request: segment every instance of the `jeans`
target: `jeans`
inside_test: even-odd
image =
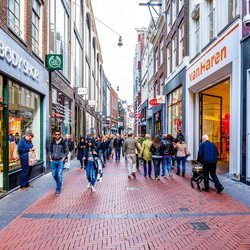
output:
[[[182,162],[182,176],[186,175],[185,174],[186,168],[186,164],[185,166],[186,162],[186,158],[185,156],[183,157],[176,157],[177,161],[177,174],[180,174],[180,166]]]
[[[115,160],[117,160],[115,161],[120,160],[121,151],[121,147],[114,147],[115,151]]]
[[[168,169],[168,173],[172,173],[171,164],[172,160],[172,156],[163,156],[162,169],[162,176],[166,176],[166,168]]]
[[[147,176],[147,173],[149,177],[151,177],[152,167],[152,162],[150,161],[143,160],[144,168],[144,176]],[[148,164],[148,170],[147,167],[147,162]]]
[[[96,181],[96,175],[97,175],[95,167],[95,163],[92,161],[88,161],[88,163],[86,167],[86,172],[87,178],[89,182],[89,184],[90,182],[92,186],[94,186]]]
[[[220,189],[223,188],[223,187],[218,178],[216,174],[216,163],[211,163],[207,164],[203,164],[203,168],[204,182],[205,190],[208,191],[209,189],[209,173],[214,183],[216,189]]]
[[[154,167],[155,177],[156,179],[159,175],[160,177],[160,166],[162,159],[158,159],[154,158],[153,161]]]
[[[21,164],[21,169],[22,167],[21,172],[20,183],[20,187],[25,187],[29,186],[29,180],[31,175],[32,167],[30,166],[28,166],[28,157],[24,157],[26,158],[20,158]]]
[[[55,180],[57,185],[56,187],[56,191],[60,192],[62,184],[63,174],[63,169],[64,165],[62,161],[63,160],[54,160],[51,162],[51,166],[52,176],[53,176]]]

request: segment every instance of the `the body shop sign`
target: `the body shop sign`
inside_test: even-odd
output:
[[[3,30],[0,27],[0,68],[2,72],[16,79],[21,82],[31,85],[38,82],[42,83],[46,82],[46,75],[44,74],[45,70],[41,64],[40,64]]]
[[[61,54],[47,54],[46,57],[46,68],[49,70],[62,70],[63,68],[63,58]]]

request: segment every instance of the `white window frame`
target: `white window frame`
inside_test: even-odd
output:
[[[179,0],[178,3],[178,12],[180,12],[184,5],[184,0]]]
[[[171,72],[171,53],[170,42],[167,47],[167,76],[168,78]]]
[[[160,67],[163,63],[164,53],[164,39],[163,36],[160,42]]]
[[[168,8],[167,12],[166,13],[166,28],[167,36],[170,31],[171,29],[171,17],[170,12],[171,8]]]
[[[172,72],[174,71],[177,65],[176,60],[177,62],[177,52],[176,54],[177,50],[177,43],[176,38],[177,40],[177,34],[175,33],[172,39],[172,43],[171,41],[172,45]]]
[[[177,0],[173,0],[171,1],[172,5],[172,25],[173,25],[176,19],[177,15],[177,5],[176,4]]]
[[[180,65],[182,63],[184,56],[184,21],[182,21],[179,27],[179,43],[178,50],[179,48],[178,55],[179,53],[178,60],[178,64]]]
[[[40,1],[38,0],[32,0],[32,48],[33,52],[39,56],[41,57],[42,55],[42,37],[41,33],[42,29],[42,5]],[[36,3],[39,9],[35,9],[34,4],[35,3]],[[33,32],[37,32],[36,37],[33,35],[35,35]],[[36,18],[36,21],[38,22],[35,22],[34,18]]]
[[[155,51],[155,71],[156,73],[159,68],[159,50],[158,47]]]

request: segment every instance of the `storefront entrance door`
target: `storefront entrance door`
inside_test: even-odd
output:
[[[222,148],[221,138],[222,116],[222,97],[218,96],[211,95],[205,94],[201,94],[201,136],[205,134],[209,135],[209,140],[213,142],[216,146],[219,154],[219,158],[221,158]]]
[[[0,103],[0,193],[3,188],[3,107]]]

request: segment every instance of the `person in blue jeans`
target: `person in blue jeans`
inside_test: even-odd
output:
[[[54,136],[55,134],[55,137],[52,141],[50,145],[50,158],[52,175],[56,182],[56,195],[59,195],[61,191],[62,182],[63,178],[63,173],[64,161],[67,156],[69,151],[68,146],[68,145],[65,140],[61,137],[61,133],[60,130],[56,130]]]
[[[95,186],[97,174],[97,167],[94,158],[98,156],[93,140],[89,139],[87,142],[87,146],[86,146],[84,154],[84,158],[86,161],[87,162],[86,171],[87,178],[89,183],[87,187],[89,190],[90,188],[92,192],[95,192]]]
[[[123,142],[122,137],[121,139],[119,134],[116,134],[116,137],[113,142],[113,146],[115,150],[115,160],[116,162],[120,161],[121,149]]]
[[[176,156],[177,162],[177,175],[180,175],[180,166],[182,163],[182,172],[181,174],[184,178],[185,177],[186,165],[186,161],[187,157],[186,157],[189,153],[187,146],[187,145],[184,140],[184,137],[179,136],[178,139],[178,141],[175,147],[177,150]]]

